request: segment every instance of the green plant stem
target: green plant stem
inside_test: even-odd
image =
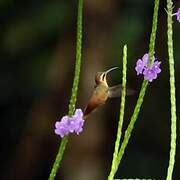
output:
[[[55,162],[54,163],[49,177],[48,180],[54,180],[55,177],[60,166],[60,163],[63,157],[63,156],[66,146],[68,142],[69,136],[65,136],[67,137],[64,137],[61,141],[58,152],[56,156]]]
[[[75,106],[77,98],[78,87],[80,75],[81,59],[81,55],[82,55],[81,51],[82,47],[82,30],[83,14],[83,0],[79,0],[78,3],[78,9],[77,22],[77,26],[76,49],[76,54],[75,71],[73,85],[72,90],[72,94],[69,105],[69,115],[73,115],[75,108]]]
[[[115,174],[115,170],[117,169],[116,164],[117,166],[116,160],[117,162],[117,157],[119,149],[120,142],[122,131],[123,122],[124,116],[125,103],[126,89],[126,79],[127,63],[127,46],[125,45],[123,49],[123,62],[122,79],[122,94],[121,98],[120,113],[118,126],[117,135],[116,139],[114,152],[113,157],[111,168],[111,169],[108,179],[113,179],[113,175]]]
[[[131,136],[132,131],[134,127],[134,125],[138,117],[140,111],[141,105],[142,105],[146,90],[149,83],[147,82],[149,81],[144,80],[142,84],[140,92],[135,108],[132,116],[130,120],[130,122],[125,132],[124,138],[121,145],[120,149],[117,156],[116,164],[114,167],[113,174],[110,176],[112,177],[107,180],[113,180],[114,176],[117,171],[127,145]],[[149,49],[149,56],[148,65],[151,65],[153,61],[153,57],[155,45],[156,35],[158,18],[159,0],[155,0],[154,5],[154,9],[152,26],[152,30],[150,38]]]
[[[83,10],[83,0],[79,0],[78,3],[78,8],[77,23],[77,27],[76,52],[75,72],[74,77],[73,85],[72,89],[72,93],[69,105],[69,109],[68,114],[69,116],[73,115],[74,112],[77,99],[77,95],[79,82],[80,75],[81,59],[82,40],[82,28]],[[50,180],[54,180],[55,177],[60,166],[65,149],[68,142],[69,136],[65,136],[61,141],[59,149],[54,163],[49,177],[48,179]]]
[[[166,180],[171,180],[172,178],[175,161],[176,147],[176,123],[177,119],[176,114],[176,101],[175,82],[175,72],[174,65],[173,46],[173,33],[172,22],[173,24],[172,17],[173,2],[171,0],[167,0],[167,12],[168,10],[167,17],[167,30],[168,42],[167,40],[168,46],[169,63],[170,81],[170,93],[171,111],[171,138],[169,159],[169,163]]]
[[[149,56],[148,65],[151,65],[153,62],[153,58],[155,46],[156,33],[157,29],[158,16],[159,2],[161,0],[155,0],[154,7],[153,19],[152,26],[152,30],[150,39],[149,48],[149,54],[148,52]]]
[[[148,81],[144,80],[142,85],[138,100],[137,99],[137,103],[135,107],[134,112],[131,118],[130,122],[126,131],[125,130],[125,135],[119,151],[117,156],[116,159],[113,171],[111,175],[108,180],[113,180],[114,176],[118,169],[118,167],[120,163],[126,147],[129,141],[131,134],[132,131],[134,127],[134,125],[138,116],[141,106],[143,102],[143,100],[147,86],[148,86]]]
[[[148,85],[148,81],[144,80],[142,84],[141,90],[138,98],[137,103],[135,107],[134,111],[129,124],[125,132],[125,135],[122,143],[117,157],[117,161],[118,163],[116,167],[118,168],[118,167],[120,163],[126,147],[129,141],[132,131],[134,127],[134,125],[137,119],[141,106],[143,102],[144,96]]]

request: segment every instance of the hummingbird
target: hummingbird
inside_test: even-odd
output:
[[[108,73],[114,70],[120,68],[118,67],[113,67],[113,68],[106,70],[108,71],[101,72],[97,72],[97,74],[95,76],[95,82],[96,84],[93,92],[87,105],[84,110],[84,119],[86,119],[88,115],[92,112],[98,107],[106,103],[107,99],[109,98],[120,97],[122,92],[122,88],[123,88],[121,84],[116,85],[111,87],[109,87],[107,82],[107,78],[106,78]],[[127,95],[130,95],[134,94],[134,90],[126,90]]]

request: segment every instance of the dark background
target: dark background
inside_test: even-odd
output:
[[[0,7],[0,107],[1,121],[0,132],[1,138],[0,179],[11,180],[33,180],[47,179],[58,149],[60,138],[54,134],[54,122],[67,113],[71,90],[74,70],[75,56],[76,30],[77,1],[56,0],[52,1],[38,0],[0,0]],[[122,49],[124,44],[128,44],[128,86],[138,92],[143,79],[141,76],[137,77],[134,68],[137,59],[142,57],[148,50],[149,38],[151,30],[153,7],[153,1],[135,0],[85,0],[84,4],[83,45],[83,57],[77,107],[84,108],[93,90],[94,82],[94,76],[97,71],[103,71],[114,66],[122,67]],[[162,71],[157,80],[151,83],[146,93],[145,100],[118,172],[115,177],[127,178],[131,177],[165,179],[168,165],[170,137],[170,117],[169,80],[167,46],[165,1],[160,2],[159,20],[156,44],[156,56],[162,63]],[[57,179],[68,180],[105,180],[110,170],[118,120],[120,98],[108,100],[107,104],[91,115],[85,124],[84,131],[78,136],[73,135],[67,147]],[[180,25],[174,16],[174,55],[176,63],[177,116],[179,117],[180,111],[179,107],[180,71],[180,32]],[[137,99],[138,94],[127,98],[123,131],[128,123]],[[180,167],[179,140],[177,140],[177,147],[176,162],[173,180],[180,180]],[[114,85],[121,82],[121,71],[112,71],[108,78],[109,85]],[[180,4],[176,1],[174,10],[176,11]],[[179,138],[179,126],[177,132]]]

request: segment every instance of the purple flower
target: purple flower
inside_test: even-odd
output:
[[[143,61],[144,60],[138,59],[137,63],[136,61],[136,65],[135,69],[137,73],[137,75],[142,74],[143,70],[144,70],[145,64]]]
[[[152,81],[157,78],[157,73],[158,75],[161,71],[160,66],[161,62],[157,61],[153,55],[153,62],[151,66],[148,66],[148,55],[147,53],[141,58],[143,59],[138,59],[136,65],[135,69],[137,73],[137,75],[142,74],[144,75],[144,79],[150,81],[148,82],[152,82]]]
[[[144,79],[149,81],[150,82],[151,82],[155,79],[157,78],[157,74],[151,69],[145,68],[144,73],[143,71]]]
[[[177,19],[180,23],[180,8],[178,8],[178,11],[172,15],[175,16],[173,15],[177,16]]]
[[[69,133],[73,133],[75,132],[78,136],[81,131],[82,133],[83,128],[82,128],[84,124],[83,113],[81,109],[76,109],[75,114],[71,117],[67,116],[63,116],[61,119],[61,121],[57,121],[55,124],[55,134],[60,135],[62,139],[65,135],[68,135]]]
[[[135,69],[137,73],[137,75],[142,74],[143,74],[143,72],[147,65],[148,61],[148,53],[144,54],[144,56],[142,57],[142,61],[141,59],[137,59],[139,60],[137,61]],[[154,62],[155,58],[153,55],[153,60]]]
[[[152,69],[155,73],[156,71],[156,75],[157,74],[161,72],[160,66],[161,62],[157,61],[154,61],[153,66],[152,64]]]

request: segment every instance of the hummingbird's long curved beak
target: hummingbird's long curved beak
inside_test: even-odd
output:
[[[114,67],[106,71],[105,72],[105,76],[110,72],[116,69],[119,69],[119,67]]]

